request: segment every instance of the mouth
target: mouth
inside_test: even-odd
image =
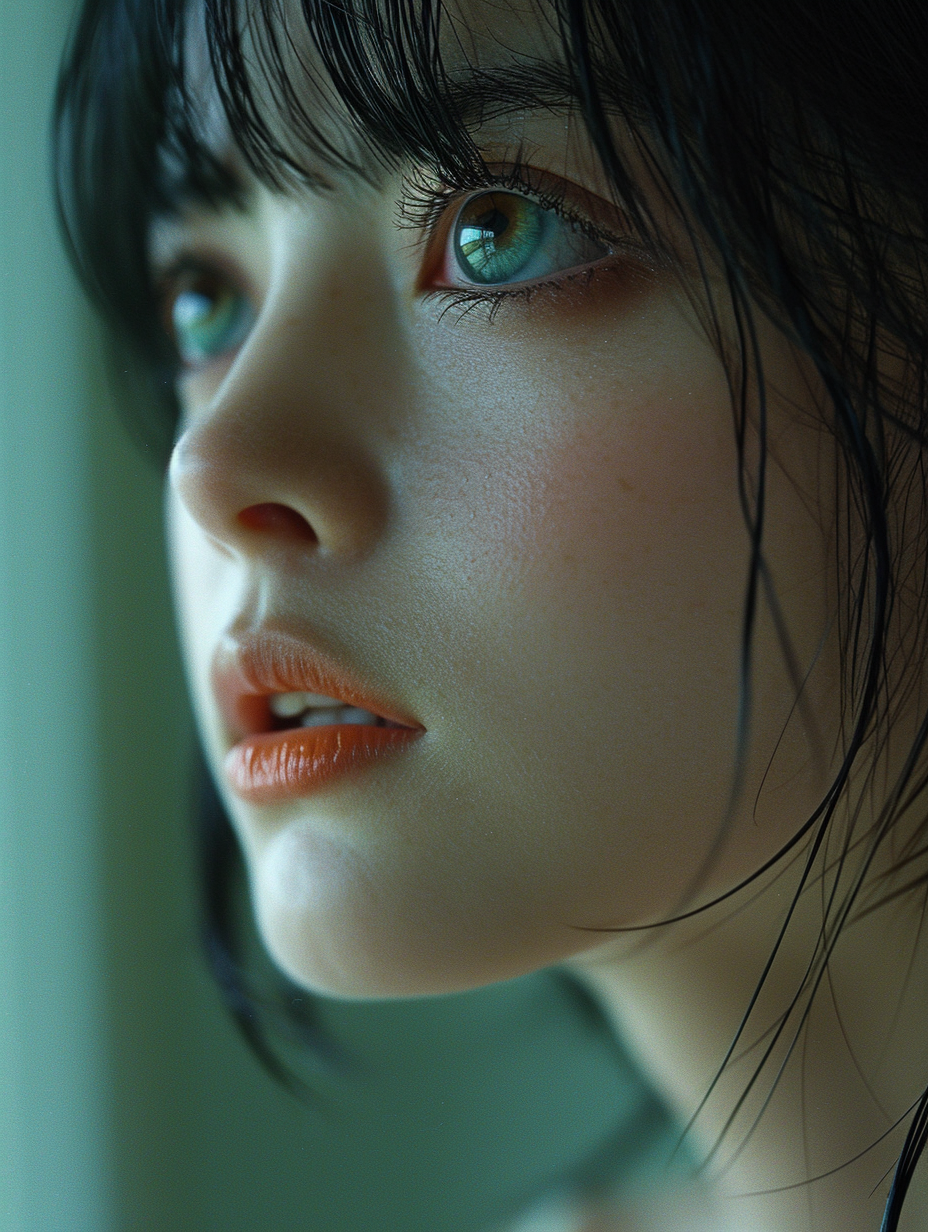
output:
[[[222,641],[213,662],[213,687],[233,743],[226,756],[223,769],[232,791],[248,803],[269,804],[311,794],[401,751],[423,733],[423,726],[397,713],[396,708],[351,676],[343,667],[300,640],[265,629],[243,638],[228,637]]]
[[[369,710],[342,702],[337,699],[301,691],[273,694],[267,701],[275,730],[336,725],[401,727],[403,726]]]

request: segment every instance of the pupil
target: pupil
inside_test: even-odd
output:
[[[509,219],[495,206],[477,218],[476,222],[477,228],[486,233],[485,240],[497,239],[509,227]]]
[[[531,203],[512,194],[485,195],[470,203],[459,220],[455,243],[459,266],[468,279],[486,285],[510,282],[525,269],[542,242],[544,231],[543,212]]]

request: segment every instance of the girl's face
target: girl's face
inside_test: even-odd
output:
[[[740,502],[730,381],[680,271],[654,260],[629,234],[573,118],[532,111],[496,121],[475,137],[500,186],[448,194],[427,225],[399,225],[404,172],[373,188],[336,176],[326,192],[277,195],[250,181],[245,210],[192,210],[154,230],[152,245],[187,366],[180,387],[186,417],[170,470],[169,521],[180,623],[201,734],[247,858],[260,927],[273,956],[299,983],[340,996],[432,994],[492,982],[576,955],[603,942],[595,929],[645,923],[673,911],[700,880],[696,902],[734,885],[778,850],[818,802],[834,731],[825,718],[838,696],[829,629],[833,588],[830,576],[833,445],[817,426],[816,391],[786,341],[757,313],[769,404],[766,557],[794,660],[791,671],[762,597],[754,646],[750,735],[742,789],[726,822],[736,770],[740,652],[750,545]],[[813,666],[804,708],[794,709],[795,681]],[[332,698],[294,717],[300,691]],[[509,175],[517,146],[526,165],[517,185]],[[745,448],[752,473],[757,441],[752,425]],[[727,329],[721,280],[716,308]]]

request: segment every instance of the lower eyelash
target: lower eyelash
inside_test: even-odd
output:
[[[504,174],[492,174],[487,167],[475,166],[472,175],[457,177],[458,183],[453,187],[430,180],[424,171],[415,172],[405,180],[399,203],[397,225],[417,230],[432,239],[444,215],[456,202],[462,205],[469,193],[497,190],[519,193],[535,201],[542,209],[552,211],[575,228],[601,244],[620,248],[624,240],[597,227],[587,218],[565,207],[563,195],[541,187],[542,173],[525,164],[521,150],[508,164]],[[458,310],[457,321],[481,308],[486,311],[486,320],[491,323],[505,302],[519,300],[526,302],[540,293],[555,293],[574,289],[578,278],[589,282],[598,273],[615,266],[598,263],[591,267],[555,276],[539,282],[462,287],[436,287],[426,293],[427,298],[439,297],[446,302],[440,314]]]
[[[621,272],[618,263],[604,261],[595,265],[540,282],[477,288],[460,287],[436,288],[426,293],[425,298],[444,301],[438,319],[442,321],[448,312],[455,313],[454,324],[458,323],[473,312],[483,312],[485,321],[491,324],[505,303],[516,301],[528,302],[539,295],[554,295],[576,292],[578,283],[588,286],[597,276]]]
[[[482,311],[487,323],[492,323],[504,303],[519,300],[526,303],[542,290],[560,289],[558,282],[551,281],[521,287],[517,285],[510,288],[502,287],[496,289],[438,288],[428,293],[427,298],[444,301],[438,319],[443,321],[447,313],[454,313],[455,325],[476,311]]]

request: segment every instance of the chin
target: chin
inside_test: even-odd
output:
[[[327,882],[311,900],[281,899],[279,888],[259,873],[253,884],[255,913],[260,934],[270,957],[289,979],[308,991],[344,999],[386,1000],[439,995],[471,990],[529,973],[564,957],[517,943],[505,920],[498,920],[498,928],[480,931],[473,928],[480,911],[475,910],[469,921],[451,907],[445,912],[437,896],[415,903],[411,894],[372,891],[370,884]]]
[[[421,997],[468,991],[524,972],[519,969],[508,971],[477,961],[469,961],[466,952],[458,952],[458,963],[449,963],[446,948],[431,951],[422,945],[422,937],[415,939],[385,922],[379,930],[373,923],[342,925],[336,920],[263,910],[257,905],[259,932],[272,959],[290,980],[308,991],[341,999],[382,1000]]]

